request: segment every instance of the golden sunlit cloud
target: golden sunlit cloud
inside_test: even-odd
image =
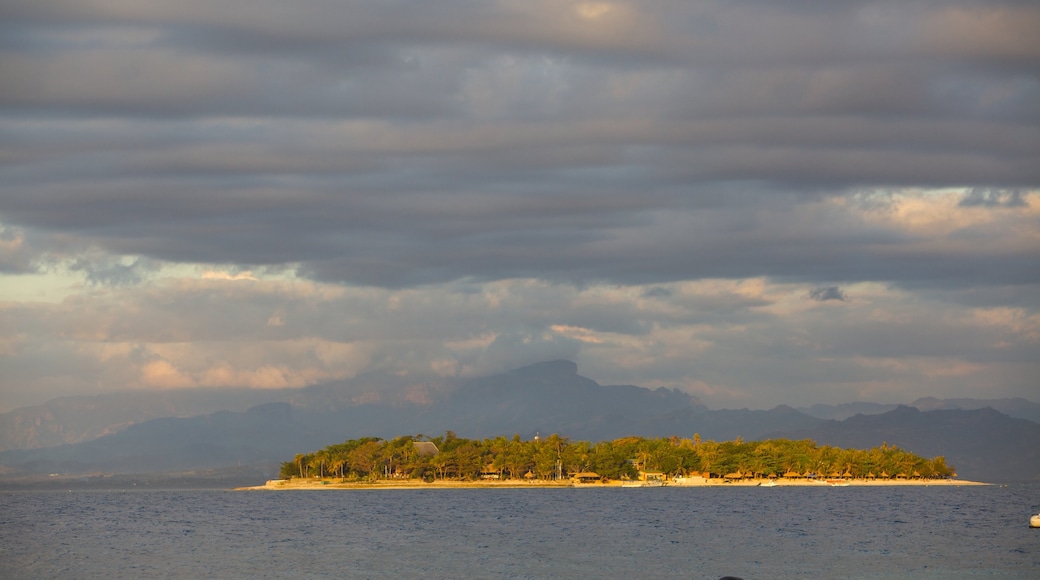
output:
[[[593,20],[600,18],[613,10],[614,8],[612,4],[604,2],[581,2],[575,6],[576,12],[583,18]]]
[[[205,280],[219,280],[238,281],[243,280],[254,281],[258,280],[251,272],[245,271],[234,274],[224,271],[208,270],[202,273],[201,278]]]

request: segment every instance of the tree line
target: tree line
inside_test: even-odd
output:
[[[281,465],[281,478],[336,478],[355,481],[390,479],[438,479],[475,480],[483,478],[555,480],[591,473],[609,479],[634,479],[641,472],[661,472],[671,477],[697,475],[708,477],[774,477],[793,476],[862,478],[867,477],[904,477],[945,478],[956,475],[943,456],[928,459],[886,443],[868,450],[850,449],[820,445],[811,440],[776,439],[760,441],[702,441],[697,433],[691,438],[654,438],[630,437],[601,442],[573,441],[557,434],[523,441],[520,436],[468,439],[449,431],[442,436],[407,435],[388,440],[372,437],[348,440],[311,453],[299,454]]]

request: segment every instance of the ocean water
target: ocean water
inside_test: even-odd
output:
[[[0,578],[627,578],[718,578],[727,574],[749,579],[820,578],[1040,578],[1040,529],[1029,529],[1028,518],[1040,508],[1040,484],[977,487],[858,487],[375,490],[257,491],[57,491],[0,493]]]

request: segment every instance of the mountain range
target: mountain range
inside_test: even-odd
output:
[[[226,468],[252,468],[270,474],[295,455],[359,436],[395,437],[406,434],[438,435],[450,430],[472,438],[519,434],[526,439],[537,434],[559,433],[574,440],[605,440],[632,435],[655,437],[700,435],[702,439],[809,438],[826,445],[867,448],[889,443],[928,457],[944,455],[962,478],[989,481],[1040,480],[1040,422],[996,410],[1002,405],[1028,417],[1038,405],[1028,402],[920,399],[912,407],[860,404],[802,409],[781,406],[768,410],[710,410],[689,394],[664,388],[650,389],[632,385],[602,385],[578,374],[575,362],[561,360],[539,363],[500,374],[458,382],[431,376],[368,375],[351,380],[293,390],[263,391],[236,389],[194,392],[142,393],[66,398],[0,415],[0,478],[11,479],[58,475],[167,473]]]

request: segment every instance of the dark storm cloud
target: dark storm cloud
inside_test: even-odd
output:
[[[921,230],[916,222],[878,221],[854,199],[864,191],[974,188],[959,201],[962,212],[991,207],[1025,210],[1040,181],[1039,8],[1022,2],[533,2],[448,0],[415,2],[133,2],[13,0],[0,7],[0,133],[2,137],[0,222],[55,237],[39,243],[82,246],[176,262],[288,265],[315,279],[392,287],[524,277],[575,282],[655,283],[707,277],[738,278],[764,275],[799,280],[879,280],[922,285],[1035,284],[1040,276],[1035,242],[1014,235],[1036,225],[1035,213],[1019,213],[1012,228],[969,221],[956,232]],[[90,270],[111,281],[133,274],[115,262]],[[973,237],[989,240],[966,252],[945,243]]]

